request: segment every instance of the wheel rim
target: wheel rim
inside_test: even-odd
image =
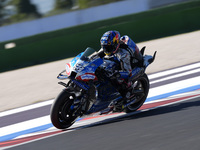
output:
[[[70,124],[75,120],[76,116],[72,116],[73,113],[70,109],[71,106],[73,102],[74,97],[73,99],[71,98],[69,98],[69,99],[65,101],[65,102],[59,109],[58,116],[59,114],[59,119],[60,123],[64,124],[63,125],[67,124],[71,123]]]
[[[145,78],[141,78],[134,83],[135,84],[134,89],[135,90],[137,91],[137,94],[135,94],[136,102],[128,106],[128,109],[132,111],[136,110],[141,107],[144,102],[145,101],[148,94],[149,89],[148,88],[148,83],[146,79]]]

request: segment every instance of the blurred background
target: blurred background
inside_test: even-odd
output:
[[[122,35],[127,33],[130,37],[134,37],[134,42],[139,42],[177,34],[194,31],[200,29],[200,0],[169,0],[165,1],[155,0],[0,0],[0,72],[3,72],[11,70],[34,65],[62,59],[75,56],[89,46],[95,48],[97,51],[100,47],[99,44],[99,40],[103,33],[108,30],[119,30]]]

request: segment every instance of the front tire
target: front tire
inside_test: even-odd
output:
[[[149,81],[148,76],[144,73],[143,75],[138,78],[135,82],[136,83],[136,87],[133,89],[138,92],[135,94],[136,102],[128,106],[127,107],[125,110],[126,114],[127,113],[133,112],[137,110],[142,106],[146,99],[148,95],[149,89]]]
[[[72,94],[67,92],[66,90],[63,90],[58,96],[55,100],[51,107],[50,115],[51,121],[54,126],[59,129],[65,129],[71,126],[75,121],[77,117],[72,115],[73,114],[70,108],[74,100],[74,98]]]

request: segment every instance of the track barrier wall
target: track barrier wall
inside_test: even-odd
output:
[[[48,62],[71,57],[76,55],[82,51],[89,46],[95,48],[97,51],[100,47],[99,41],[103,33],[109,30],[118,30],[123,35],[128,34],[135,42],[139,42],[158,38],[173,35],[192,31],[200,29],[200,1],[198,0],[197,1],[187,2],[157,9],[150,10],[145,12],[134,14],[96,22],[50,32],[29,37],[0,43],[0,72],[6,71],[19,68]],[[9,49],[5,49],[4,47],[6,43],[11,43],[11,42],[16,44],[16,47]]]

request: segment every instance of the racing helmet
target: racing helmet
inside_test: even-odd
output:
[[[120,33],[117,31],[107,31],[107,32],[102,35],[104,36],[102,36],[100,41],[101,45],[101,47],[106,55],[111,55],[115,53],[117,52],[115,51],[117,51],[119,47]]]

